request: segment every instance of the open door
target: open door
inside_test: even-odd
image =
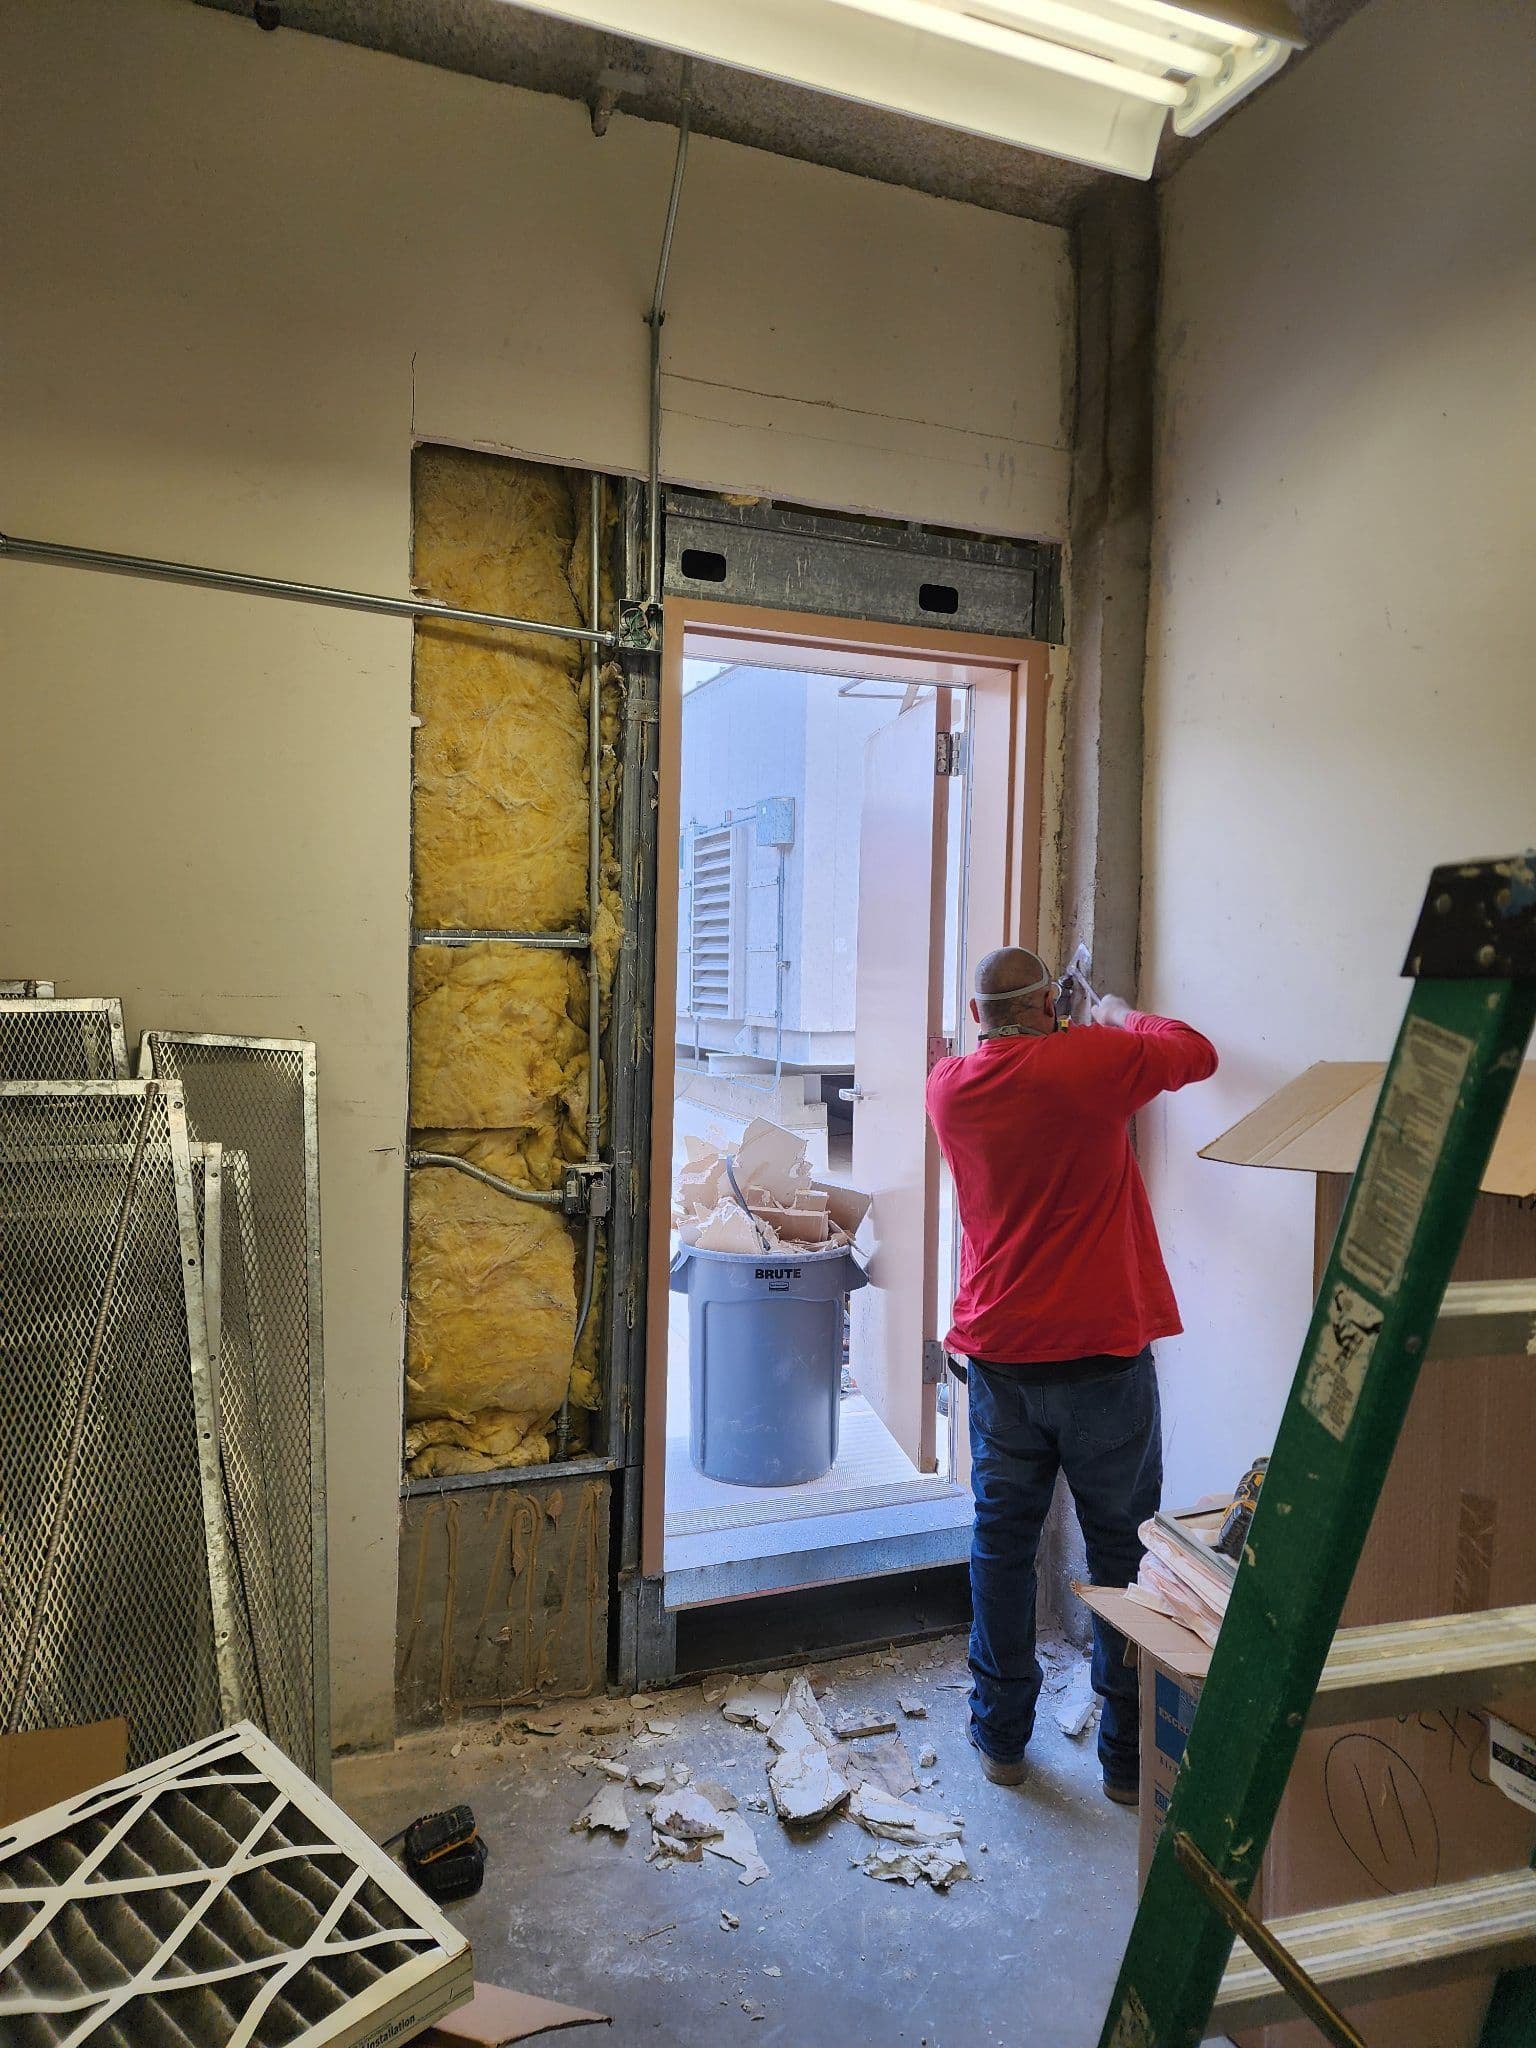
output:
[[[866,741],[857,924],[853,1183],[872,1196],[870,1285],[851,1297],[853,1369],[861,1392],[919,1471],[935,1470],[935,1388],[923,1382],[924,1339],[933,1334],[936,1285],[938,1153],[925,1117],[924,1094],[931,1041],[941,1029],[943,882],[947,779],[936,773],[936,737],[947,724],[936,690],[911,705]]]

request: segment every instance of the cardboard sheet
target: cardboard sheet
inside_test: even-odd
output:
[[[1073,1590],[1088,1607],[1125,1635],[1129,1642],[1167,1668],[1184,1683],[1198,1683],[1208,1674],[1212,1652],[1195,1634],[1177,1622],[1132,1601],[1126,1591],[1074,1582]]]
[[[611,2016],[571,2007],[527,1993],[476,1982],[472,2000],[437,2023],[424,2037],[425,2048],[502,2048],[552,2032],[589,2025],[612,2025]]]
[[[0,1736],[0,1825],[7,1825],[121,1775],[126,1769],[128,1728],[125,1720],[118,1718],[67,1728],[26,1731]]]
[[[1201,1151],[1200,1157],[1221,1163],[1352,1175],[1358,1163],[1386,1066],[1379,1062],[1320,1062],[1292,1080]],[[1525,1197],[1536,1194],[1536,1070],[1523,1069],[1482,1183],[1484,1192]]]

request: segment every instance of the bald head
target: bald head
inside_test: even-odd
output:
[[[1015,1026],[1050,1031],[1053,1020],[1051,976],[1043,961],[1030,950],[1008,946],[987,953],[975,969],[973,1014],[985,1031]]]

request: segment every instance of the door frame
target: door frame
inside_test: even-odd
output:
[[[746,607],[671,596],[664,599],[658,737],[656,945],[653,996],[653,1077],[645,1364],[641,1441],[641,1572],[649,1579],[664,1573],[668,1296],[676,1043],[675,979],[679,905],[677,847],[680,828],[682,666],[686,640],[692,653],[729,659],[731,649],[773,650],[779,667],[968,688],[967,750],[969,830],[963,892],[965,951],[972,960],[991,945],[1038,944],[1047,696],[1051,679],[1048,643]],[[968,1044],[969,1019],[961,1013],[961,1046]],[[983,847],[996,850],[991,863],[974,860]]]

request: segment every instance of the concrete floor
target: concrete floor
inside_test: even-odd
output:
[[[957,1637],[812,1668],[825,1708],[895,1706],[898,1692],[926,1701],[927,1719],[898,1720],[914,1762],[926,1743],[939,1755],[924,1802],[965,1816],[965,1850],[975,1877],[946,1893],[874,1881],[849,1865],[874,1845],[848,1818],[791,1837],[771,1815],[746,1811],[770,1874],[746,1888],[735,1867],[712,1858],[663,1872],[645,1861],[651,1838],[640,1795],[629,1789],[629,1839],[572,1834],[570,1825],[602,1781],[593,1769],[579,1776],[567,1759],[597,1746],[592,1729],[630,1728],[628,1702],[578,1702],[531,1716],[562,1723],[553,1738],[520,1730],[518,1711],[405,1741],[396,1750],[337,1760],[336,1797],[378,1839],[416,1815],[464,1799],[474,1806],[491,1854],[483,1893],[453,1912],[474,1945],[477,1976],[614,2015],[614,2026],[550,2038],[607,2043],[862,2048],[1094,2048],[1133,1912],[1137,1819],[1103,1799],[1091,1732],[1071,1741],[1057,1727],[1053,1708],[1080,1659],[1052,1645],[1053,1691],[1044,1697],[1029,1781],[1019,1790],[987,1785],[965,1738],[964,1646]],[[745,1795],[766,1790],[764,1736],[729,1724],[695,1685],[656,1695],[639,1716],[675,1721],[677,1730],[633,1760],[686,1763],[693,1775]],[[722,1927],[722,1909],[740,1917],[737,1931]]]

